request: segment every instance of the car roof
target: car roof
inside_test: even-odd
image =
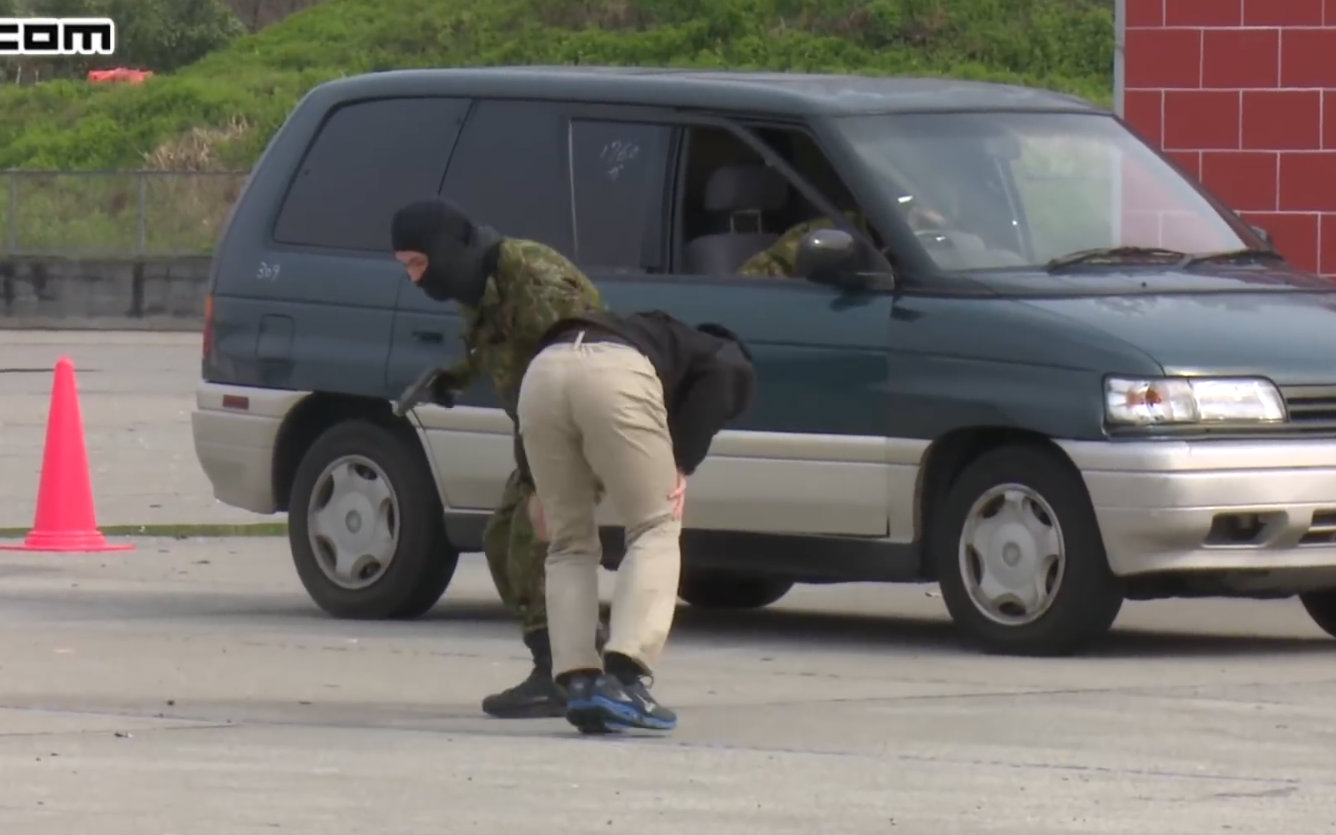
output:
[[[1077,96],[1016,85],[938,78],[634,67],[525,66],[389,70],[348,77],[320,84],[311,94],[328,105],[348,100],[389,95],[458,95],[503,98],[559,99],[623,105],[643,105],[698,109],[718,109],[799,117],[933,111],[1012,110],[1103,112]]]

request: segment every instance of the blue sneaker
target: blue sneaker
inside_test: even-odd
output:
[[[594,700],[596,686],[602,675],[584,674],[576,674],[571,676],[565,685],[566,701],[566,720],[584,734],[605,734],[619,730],[614,727],[608,727],[604,711]]]
[[[609,730],[625,730],[633,728],[660,731],[671,731],[676,727],[677,717],[673,711],[657,702],[641,679],[637,678],[625,682],[612,675],[602,675],[595,682],[588,700],[603,713],[603,726]]]

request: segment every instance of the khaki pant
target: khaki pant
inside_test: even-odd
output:
[[[601,548],[595,516],[597,482],[601,482],[625,528],[627,551],[617,573],[606,651],[626,655],[652,671],[666,642],[675,612],[680,569],[680,522],[672,518],[670,494],[676,482],[676,469],[661,383],[648,359],[633,348],[613,343],[558,343],[536,355],[523,379],[518,402],[519,424],[550,539],[546,563],[546,597],[554,674],[602,667],[593,642],[598,615],[598,576]]]

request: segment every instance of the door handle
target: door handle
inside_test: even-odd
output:
[[[413,338],[419,341],[427,343],[438,344],[443,342],[443,333],[436,331],[414,330],[412,333]]]

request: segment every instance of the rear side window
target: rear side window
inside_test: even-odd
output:
[[[274,231],[274,239],[280,243],[354,250],[384,251],[390,248],[389,226],[393,212],[406,202],[433,196],[441,181],[453,145],[469,103],[467,99],[425,98],[394,98],[358,102],[340,107],[328,118],[304,158],[283,204]]]
[[[549,245],[573,259],[572,216],[565,123],[560,107],[552,103],[502,100],[478,101],[461,134],[442,188],[442,196],[455,202],[476,221],[491,226],[504,236],[530,239]]]
[[[664,197],[663,192],[672,127],[657,124],[574,120],[570,132],[575,211],[576,260],[582,267],[636,270],[660,267]]]

